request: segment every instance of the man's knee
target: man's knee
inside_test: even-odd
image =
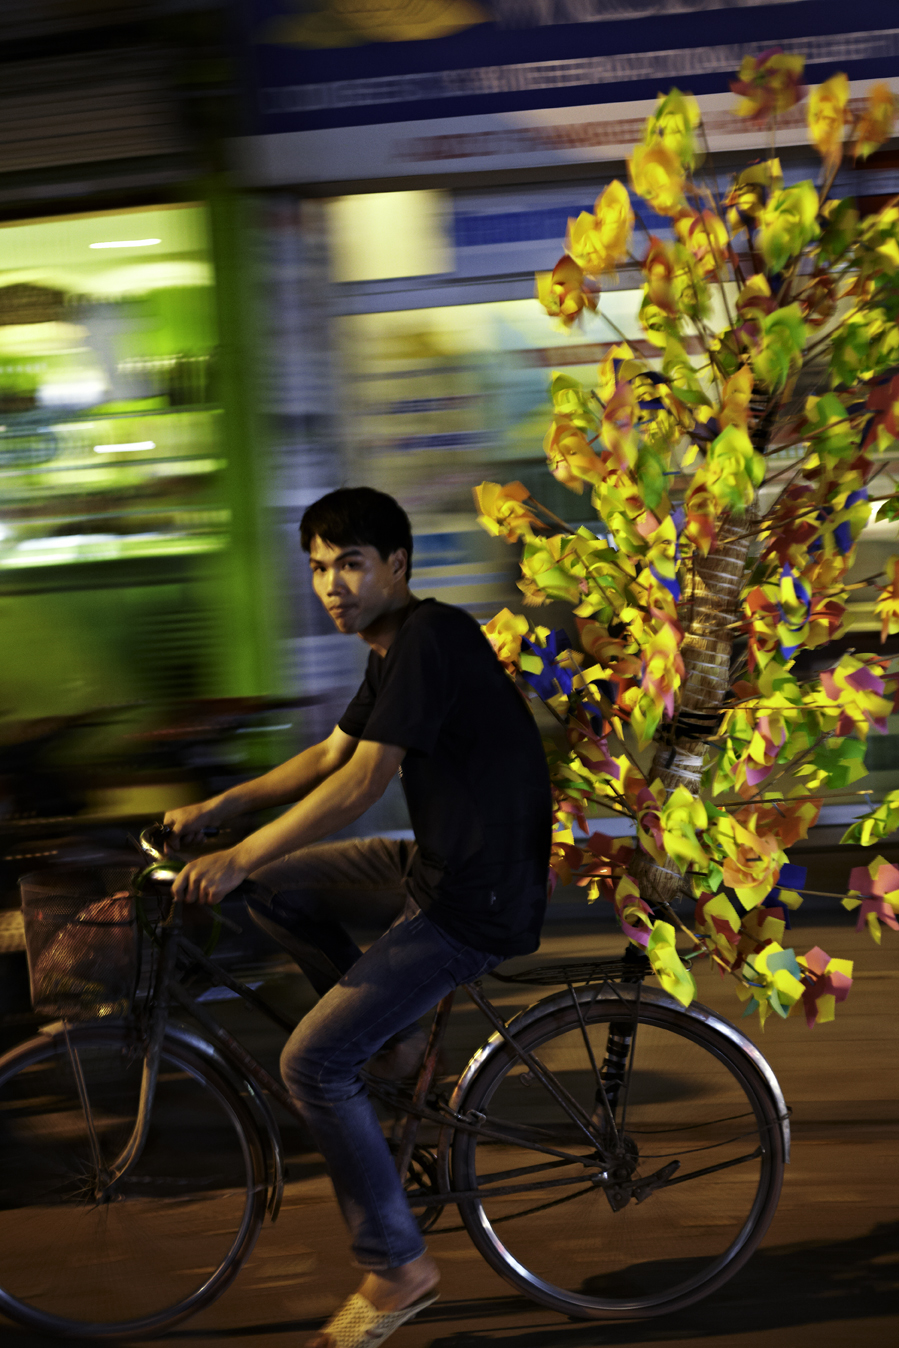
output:
[[[310,888],[298,888],[286,891],[266,882],[266,867],[252,874],[246,897],[247,910],[255,923],[282,944],[284,933],[316,932],[320,925],[321,895]]]
[[[282,1078],[291,1096],[300,1099],[304,1091],[309,1089],[315,1078],[315,1068],[311,1059],[307,1059],[302,1049],[296,1046],[291,1038],[285,1046],[280,1056],[280,1069]]]
[[[290,1094],[301,1101],[305,1099],[313,1102],[344,1100],[356,1094],[364,1087],[359,1074],[362,1063],[351,1050],[340,1049],[328,1035],[312,1033],[304,1023],[294,1033],[285,1046],[280,1058],[281,1075]]]

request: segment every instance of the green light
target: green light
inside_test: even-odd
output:
[[[143,441],[113,444],[96,444],[92,447],[95,453],[111,453],[144,451],[156,448],[155,442],[151,440],[145,440]]]
[[[143,247],[157,245],[161,243],[161,238],[145,238],[147,239],[95,242],[88,245],[92,249],[105,249],[120,248]]]

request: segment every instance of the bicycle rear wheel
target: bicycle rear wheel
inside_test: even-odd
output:
[[[256,1126],[236,1090],[207,1064],[175,1042],[165,1042],[147,1142],[139,1161],[106,1202],[96,1201],[97,1146],[104,1164],[116,1158],[131,1134],[137,1111],[143,1060],[142,1045],[124,1030],[85,1027],[70,1030],[71,1055],[62,1035],[35,1039],[0,1060],[0,1312],[29,1327],[49,1333],[96,1338],[153,1334],[217,1298],[251,1250],[265,1214],[266,1159]],[[80,1064],[96,1137],[96,1147],[90,1136],[74,1070]]]
[[[670,1312],[704,1297],[733,1275],[757,1246],[775,1211],[783,1173],[783,1140],[776,1105],[764,1079],[745,1052],[724,1034],[681,1010],[643,998],[634,1031],[631,1073],[615,1112],[625,1155],[624,1173],[632,1180],[646,1179],[673,1162],[680,1163],[665,1184],[615,1210],[602,1184],[602,1165],[582,1130],[505,1044],[476,1071],[456,1109],[483,1116],[483,1127],[513,1132],[515,1144],[456,1133],[452,1148],[453,1189],[464,1191],[490,1184],[563,1183],[530,1192],[460,1203],[460,1214],[477,1248],[498,1273],[534,1300],[577,1318],[640,1318]],[[611,1023],[622,1023],[622,1000],[602,997],[584,1004],[585,1029],[570,1001],[533,1022],[517,1036],[591,1116],[597,1091],[595,1064],[602,1065]],[[569,1163],[536,1150],[541,1144],[582,1159]]]

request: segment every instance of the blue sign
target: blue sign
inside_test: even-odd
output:
[[[809,81],[817,82],[842,69],[852,80],[887,79],[899,72],[899,10],[895,0],[870,0],[855,8],[837,0],[637,0],[244,0],[244,50],[251,86],[251,135],[281,133],[640,100],[676,84],[698,94],[725,93],[743,55],[776,45],[806,56]]]

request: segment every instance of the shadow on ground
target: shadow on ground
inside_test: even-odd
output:
[[[878,1224],[868,1235],[844,1242],[813,1241],[762,1250],[720,1292],[681,1312],[638,1322],[571,1322],[536,1328],[504,1326],[501,1336],[502,1348],[593,1348],[598,1342],[604,1346],[643,1344],[686,1338],[699,1339],[731,1333],[747,1334],[792,1326],[856,1319],[860,1321],[896,1314],[899,1288],[899,1223]],[[512,1298],[478,1308],[474,1302],[438,1303],[429,1314],[435,1321],[515,1314],[522,1302]],[[435,1337],[428,1348],[469,1348],[495,1339],[489,1327]]]
[[[551,1325],[529,1326],[527,1320],[534,1303],[517,1296],[441,1301],[416,1321],[422,1328],[432,1324],[438,1336],[429,1341],[429,1348],[471,1348],[499,1341],[506,1348],[602,1348],[736,1334],[762,1333],[769,1330],[855,1319],[861,1322],[896,1314],[899,1285],[899,1222],[879,1225],[863,1237],[843,1242],[811,1241],[763,1250],[718,1293],[684,1311],[638,1322],[609,1322],[557,1320]],[[315,1330],[323,1323],[319,1318],[235,1325],[230,1328],[205,1329],[180,1326],[154,1343],[239,1343],[243,1338]],[[10,1325],[0,1318],[3,1348],[58,1348],[60,1340]],[[480,1327],[446,1333],[453,1321],[482,1322]],[[505,1320],[501,1330],[491,1330],[490,1321]],[[100,1345],[99,1339],[81,1339],[81,1345]],[[521,1317],[518,1326],[507,1321]]]

